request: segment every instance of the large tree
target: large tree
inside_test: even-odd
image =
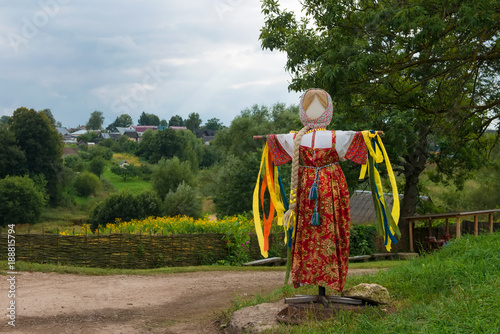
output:
[[[158,116],[154,114],[146,113],[143,111],[139,119],[138,120],[138,125],[145,125],[156,126],[160,125],[160,120]]]
[[[206,122],[204,126],[205,128],[210,130],[217,131],[223,128],[224,127],[222,123],[218,118],[212,118],[207,121]]]
[[[199,129],[202,122],[198,113],[194,113],[194,112],[189,114],[187,119],[184,121],[184,125],[190,130],[194,133]]]
[[[147,130],[143,135],[140,143],[139,144],[139,150],[137,151],[137,155],[142,157],[152,164],[158,163],[163,157],[167,158],[171,158],[182,150],[182,144],[180,140],[173,129],[168,128],[164,130],[156,131]]]
[[[30,175],[44,175],[47,182],[47,189],[52,204],[56,204],[60,190],[60,181],[59,179],[62,166],[62,142],[59,134],[44,112],[36,112],[35,110],[22,107],[14,111],[13,115],[9,120],[9,131],[14,134],[19,148],[23,151],[26,159],[26,168]]]
[[[168,123],[169,126],[183,126],[184,122],[181,116],[177,115],[175,115],[171,117]]]
[[[133,124],[133,121],[130,115],[126,114],[122,114],[116,118],[114,122],[109,125],[108,124],[107,130],[113,131],[117,127],[128,127]]]
[[[95,110],[97,111],[92,112],[88,122],[87,122],[86,126],[87,130],[100,130],[102,126],[104,121],[104,117],[102,112]]]
[[[405,176],[404,197],[401,209],[402,217],[415,214],[416,210],[420,177],[430,159],[437,164],[434,180],[454,180],[460,187],[471,170],[479,167],[484,159],[480,138],[486,129],[499,117],[500,90],[498,76],[500,52],[499,38],[500,18],[500,2],[491,0],[413,1],[374,0],[352,1],[303,1],[303,18],[297,19],[294,13],[279,8],[278,0],[263,0],[262,10],[265,16],[265,23],[260,36],[263,48],[287,52],[286,70],[293,76],[289,89],[299,92],[312,87],[325,88],[335,101],[335,128],[370,129],[384,130],[386,143],[397,171]],[[438,144],[442,150],[439,155],[429,156],[429,148]],[[402,231],[408,226],[403,222]]]

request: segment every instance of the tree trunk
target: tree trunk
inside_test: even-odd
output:
[[[427,161],[427,145],[428,143],[426,134],[421,136],[415,150],[408,155],[403,157],[405,161],[403,165],[404,167],[405,184],[404,191],[404,198],[403,198],[400,210],[400,221],[399,226],[401,234],[401,237],[398,243],[394,248],[394,251],[409,251],[410,247],[409,242],[409,222],[402,218],[415,215],[417,211],[418,198],[419,194],[418,188],[419,178],[422,172],[425,170]]]

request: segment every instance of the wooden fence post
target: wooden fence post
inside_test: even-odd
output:
[[[411,218],[409,221],[409,240],[410,252],[414,252],[413,239],[413,221]]]
[[[456,216],[456,239],[459,239],[461,235],[461,220],[460,216]]]
[[[478,236],[478,215],[474,215],[474,235],[477,236]]]
[[[493,233],[493,213],[490,213],[489,216],[489,223],[490,233]]]

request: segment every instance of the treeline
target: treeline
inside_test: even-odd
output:
[[[33,109],[19,108],[0,127],[0,225],[11,223],[35,223],[39,221],[43,210],[49,206],[66,208],[81,205],[82,199],[91,198],[90,205],[83,205],[92,227],[114,222],[118,218],[123,220],[140,219],[145,217],[183,214],[198,218],[202,213],[203,201],[212,200],[218,217],[250,213],[252,208],[252,196],[260,163],[263,142],[251,139],[256,134],[284,133],[302,128],[298,115],[298,107],[276,104],[271,107],[255,105],[240,112],[227,127],[219,127],[214,140],[207,146],[192,131],[171,129],[146,131],[139,142],[132,141],[125,135],[116,140],[91,138],[98,143],[94,146],[79,146],[77,155],[63,155],[62,139],[54,128],[56,123],[48,110],[37,112]],[[500,193],[496,190],[500,185],[500,149],[497,145],[490,153],[490,158],[483,168],[470,175],[475,186],[454,190],[445,184],[438,201],[434,198],[428,205],[422,204],[421,209],[433,212],[466,209],[488,209],[499,207]],[[102,176],[108,169],[122,178],[125,183],[135,178],[151,183],[151,190],[135,189],[118,192],[110,182]],[[359,166],[344,161],[342,167],[351,190],[358,187]],[[121,164],[113,159],[114,153],[126,153],[133,157],[132,161]],[[286,189],[290,175],[290,165],[285,165],[280,168]],[[420,187],[422,194],[427,192],[423,183]],[[433,180],[433,169],[429,173],[429,179]],[[393,152],[391,156],[397,157],[399,153]],[[442,183],[452,180],[436,180]],[[435,154],[430,147],[429,154]]]

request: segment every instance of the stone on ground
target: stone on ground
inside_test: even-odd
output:
[[[359,299],[363,300],[370,303],[376,304],[380,304],[384,305],[390,303],[390,297],[388,291],[385,287],[375,284],[361,283],[361,284],[345,290],[342,293],[342,297],[347,297]]]
[[[280,311],[287,307],[282,299],[281,301],[273,303],[266,303],[240,309],[233,313],[229,326],[229,334],[250,333],[259,333],[276,325],[277,326],[276,317]]]

